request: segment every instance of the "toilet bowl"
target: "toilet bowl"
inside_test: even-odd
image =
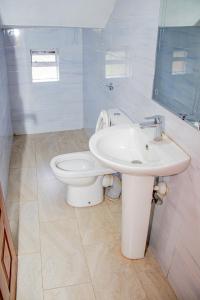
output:
[[[54,157],[51,161],[50,164],[52,170],[57,179],[65,184],[66,184],[66,200],[69,205],[76,207],[82,207],[93,206],[98,204],[102,202],[104,197],[104,187],[112,186],[112,174],[116,172],[102,165],[102,163],[95,158],[90,151],[85,151],[83,152],[78,152],[65,154]],[[107,112],[103,111],[101,112],[97,122],[96,131],[103,129],[103,128],[116,125],[120,123],[126,123],[131,121],[122,113],[118,110],[111,110]]]
[[[114,171],[110,169],[103,167],[99,161],[92,155],[90,151],[71,153],[57,156],[52,159],[50,164],[53,171],[58,180],[59,180],[67,185],[66,198],[67,202],[72,206],[79,207],[83,207],[95,205],[99,204],[103,199],[103,177],[106,175],[112,174]]]

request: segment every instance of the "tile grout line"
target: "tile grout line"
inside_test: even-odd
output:
[[[91,284],[95,299],[96,299],[95,293],[92,280],[88,264],[86,256],[84,247],[82,237],[81,235],[79,223],[76,211],[76,208],[74,208],[74,214],[75,216],[74,221],[75,219],[78,227],[79,238],[80,237],[81,246],[83,253],[86,265],[90,280],[89,284]],[[58,139],[58,145],[61,152],[62,154],[62,146],[61,146],[62,144],[60,139]],[[84,284],[83,282],[82,284],[70,285],[71,286],[79,286],[83,284]]]
[[[42,252],[41,248],[42,250],[41,239],[41,229],[40,222],[39,205],[38,188],[38,177],[37,162],[36,145],[35,141],[34,139],[34,144],[35,160],[36,177],[36,187],[37,203],[37,208],[38,218],[39,234],[40,253],[40,262],[41,272],[42,288],[42,296],[43,300],[44,300],[44,291],[43,280],[43,276],[42,259]]]
[[[78,227],[79,234],[81,243],[81,247],[83,251],[83,253],[85,260],[88,272],[90,279],[91,283],[90,281],[93,291],[95,300],[96,298],[97,300],[94,287],[91,274],[90,271],[87,259],[85,251],[85,246],[84,248],[83,240],[81,235],[79,223],[77,215],[76,208],[75,209],[75,214]]]
[[[145,295],[146,299],[146,300],[150,300],[147,294],[141,281],[139,277],[138,279],[141,285],[141,287]],[[108,208],[109,212],[110,215],[113,220],[114,220],[113,212],[112,211],[110,207],[107,202],[106,200],[106,204]],[[136,274],[137,276],[137,271]],[[120,234],[121,236],[121,233]]]
[[[43,267],[42,261],[44,262],[44,259],[42,260],[42,238],[41,231],[42,223],[47,223],[51,222],[52,223],[60,221],[66,221],[69,219],[58,219],[50,221],[40,221],[40,215],[39,188],[39,168],[42,161],[37,165],[37,158],[36,143],[38,143],[35,138],[33,142],[34,144],[35,167],[31,167],[19,168],[22,169],[35,169],[36,182],[35,193],[35,201],[14,201],[11,203],[19,203],[19,205],[22,203],[33,202],[37,201],[36,211],[36,215],[38,215],[39,237],[39,252],[32,252],[19,254],[19,256],[24,256],[34,254],[38,254],[38,259],[40,254],[40,263],[39,261],[40,266],[41,272],[40,271],[41,277],[42,299],[45,300],[45,291],[52,290],[56,290],[69,287],[87,285],[91,285],[92,291],[93,289],[94,299],[97,299],[97,295],[95,295],[95,287],[94,289],[95,284],[93,283],[92,274],[89,267],[90,265],[87,258],[87,245],[84,244],[84,239],[81,234],[81,228],[78,215],[78,209],[74,208],[75,213],[73,219],[77,226],[78,231],[78,235],[80,238],[80,244],[82,251],[83,257],[85,258],[85,262],[86,266],[85,267],[88,271],[88,282],[85,282],[74,284],[73,283],[68,285],[60,286],[49,288],[44,289],[44,281],[45,273]],[[146,292],[145,288],[145,282],[142,281],[142,278],[138,278],[146,300],[150,300],[151,296],[152,295],[148,295],[148,289]],[[108,213],[111,218],[112,223],[115,216],[115,206],[113,211],[111,207],[108,202],[104,200],[106,205],[105,205],[108,211]],[[59,151],[62,144],[59,140],[58,145]],[[76,147],[78,148],[79,146],[77,143]],[[168,281],[169,286],[171,286]],[[141,271],[142,273],[145,271]],[[49,181],[48,179],[45,180]],[[19,213],[20,215],[20,210]],[[136,273],[137,275],[137,270]]]
[[[81,283],[73,284],[65,285],[57,286],[52,288],[48,288],[44,289],[45,293],[46,291],[50,291],[54,290],[67,288],[72,287],[78,287],[91,284],[90,282],[79,282]]]

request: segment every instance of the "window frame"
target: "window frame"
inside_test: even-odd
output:
[[[31,73],[32,83],[43,83],[56,82],[60,81],[59,62],[59,53],[58,49],[42,50],[31,49],[30,51],[31,61]],[[51,67],[56,67],[56,74],[55,78],[44,78],[40,79],[38,76],[38,78],[34,78],[33,73],[33,68],[37,68],[38,67],[42,67],[46,68]],[[37,62],[33,61],[33,58],[34,54],[37,55],[49,55],[47,54],[51,55],[51,54],[55,55],[55,61],[50,62],[52,61]]]
[[[171,72],[172,76],[177,76],[181,75],[182,76],[187,74],[187,67],[188,51],[185,49],[177,49],[177,48],[173,50],[172,57],[172,61]],[[182,63],[182,69],[179,65],[179,70],[175,69],[178,68],[174,65],[177,63]]]
[[[106,52],[105,57],[105,79],[126,79],[131,77],[132,75],[131,69],[129,61],[129,51],[128,53],[127,49],[119,49],[110,50],[109,48]],[[124,73],[118,73],[114,71],[112,75],[108,75],[107,71],[107,67],[112,65],[115,66],[123,66],[125,71]]]

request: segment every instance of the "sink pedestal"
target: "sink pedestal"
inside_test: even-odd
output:
[[[152,197],[154,182],[154,177],[150,176],[138,176],[123,174],[122,177],[122,252],[125,257],[132,259],[139,259],[144,258],[150,216]]]

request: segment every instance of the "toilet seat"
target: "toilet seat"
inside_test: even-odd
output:
[[[50,163],[52,169],[55,173],[56,175],[62,177],[63,175],[66,179],[68,177],[70,178],[74,178],[78,177],[79,178],[104,175],[111,174],[114,172],[113,170],[105,167],[94,157],[90,151],[86,151],[82,152],[78,152],[65,154],[57,156],[52,159]]]
[[[57,179],[62,182],[66,184],[66,200],[69,205],[76,207],[86,207],[96,205],[103,201],[103,187],[102,182],[105,175],[109,175],[115,172],[110,169],[105,167],[94,157],[90,151],[81,152],[71,153],[60,155],[55,157],[51,160],[50,165]]]
[[[63,158],[64,160],[60,161],[62,162],[57,162],[56,165],[60,170],[67,171],[77,172],[81,171],[92,170],[93,168],[93,163],[91,161],[84,159],[78,159],[80,158],[74,159],[67,159],[67,160]]]
[[[71,153],[60,155],[53,158],[50,163],[51,168],[56,178],[61,182],[65,184],[66,188],[66,202],[70,205],[74,207],[86,207],[96,205],[102,202],[104,198],[104,188],[113,185],[113,179],[112,175],[115,171],[105,166],[99,161],[94,157],[90,151],[81,152]],[[127,123],[131,122],[126,115],[117,109],[109,109],[111,110],[101,112],[97,121],[96,130],[97,131],[101,130],[108,127],[123,123]]]

